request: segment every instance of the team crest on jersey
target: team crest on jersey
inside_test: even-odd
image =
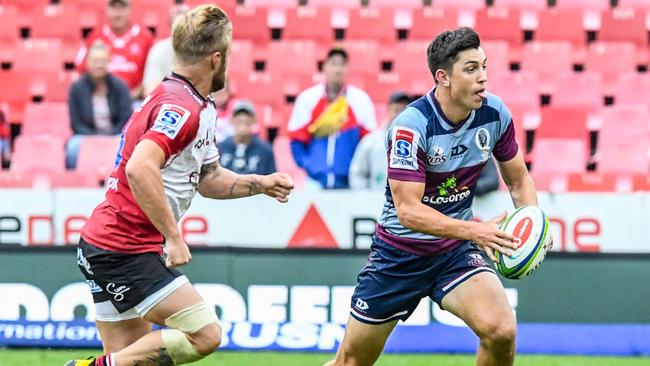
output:
[[[392,147],[389,162],[389,167],[392,168],[412,170],[418,170],[417,151],[417,142],[419,139],[419,134],[413,130],[402,126],[396,127],[392,139]]]
[[[487,129],[483,128],[479,128],[476,133],[475,137],[475,141],[476,145],[481,151],[483,160],[485,160],[489,157],[490,151],[490,135]]]
[[[445,155],[444,150],[444,149],[438,146],[434,146],[431,150],[427,156],[427,161],[430,166],[434,166],[439,165],[447,161],[447,155]]]
[[[186,109],[180,106],[172,104],[163,104],[156,118],[151,130],[163,133],[171,139],[174,139],[184,124],[190,116],[190,112]]]

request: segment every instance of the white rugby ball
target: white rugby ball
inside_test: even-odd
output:
[[[497,267],[498,271],[505,277],[511,279],[520,279],[527,276],[531,273],[540,265],[551,245],[551,235],[549,232],[549,222],[548,218],[541,209],[535,206],[525,206],[519,208],[506,218],[500,226],[500,229],[514,236],[518,242],[518,247],[511,256],[504,255],[498,252],[495,254],[498,260]]]

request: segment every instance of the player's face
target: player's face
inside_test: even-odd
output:
[[[107,7],[107,17],[111,28],[118,30],[123,30],[128,26],[129,22],[130,15],[131,9],[129,5],[114,4]]]
[[[481,107],[486,92],[487,76],[486,68],[487,66],[485,51],[480,47],[477,49],[469,49],[458,53],[459,59],[453,66],[452,72],[449,76],[451,98],[459,105],[469,110],[477,109]]]
[[[253,128],[255,124],[255,118],[247,113],[239,113],[231,118],[231,122],[234,128],[236,136],[245,138],[251,136],[253,132]]]
[[[346,78],[348,69],[347,63],[344,58],[340,55],[334,55],[325,61],[323,65],[323,71],[325,78],[327,84],[341,85],[345,83]]]
[[[100,79],[105,77],[108,72],[109,54],[107,50],[98,49],[94,49],[89,52],[87,59],[87,69],[92,78],[96,79]]]

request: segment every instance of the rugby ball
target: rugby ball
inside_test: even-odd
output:
[[[503,276],[509,279],[520,279],[529,275],[541,264],[552,244],[548,218],[541,209],[535,206],[524,206],[516,210],[504,220],[500,226],[500,229],[510,234],[516,238],[518,246],[511,257],[497,252],[496,256],[498,260],[497,269]]]

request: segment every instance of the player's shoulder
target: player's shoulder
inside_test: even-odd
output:
[[[426,98],[422,97],[411,103],[402,112],[401,111],[390,126],[401,126],[425,131],[433,112],[430,105]]]

